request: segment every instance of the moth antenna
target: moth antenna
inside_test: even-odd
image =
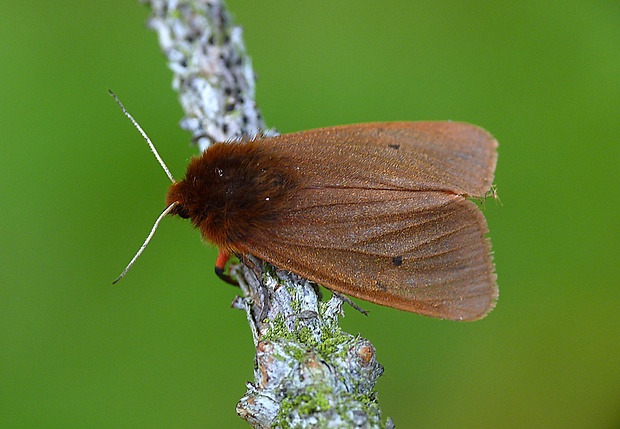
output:
[[[118,98],[112,91],[108,89],[108,91],[122,110],[123,112],[129,119],[147,142],[151,150],[169,178],[173,183],[177,183],[176,182],[171,173],[157,151],[154,145],[138,123],[134,119],[126,109]]]
[[[112,282],[115,284],[122,278],[123,278],[135,262],[145,249],[148,244],[153,236],[158,226],[161,221],[177,204],[177,202],[173,202],[159,215],[146,239],[138,251],[117,279]]]

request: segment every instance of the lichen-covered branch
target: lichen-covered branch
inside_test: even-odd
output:
[[[320,300],[314,284],[293,274],[280,271],[251,257],[249,265],[237,265],[233,270],[246,296],[235,301],[235,307],[246,310],[257,350],[254,383],[248,383],[248,391],[237,405],[237,413],[257,428],[275,427],[290,428],[373,428],[386,427],[380,420],[381,415],[374,387],[384,368],[377,362],[374,348],[368,340],[343,332],[338,325],[343,300],[334,295],[328,302]]]
[[[375,384],[383,369],[376,359],[374,346],[365,339],[342,332],[338,325],[342,300],[335,295],[327,302],[320,300],[316,285],[293,274],[280,271],[266,263],[247,255],[244,263],[231,266],[231,274],[239,280],[243,296],[236,299],[233,306],[246,312],[256,348],[255,381],[247,385],[248,390],[237,406],[237,413],[255,428],[279,427],[283,428],[348,427],[371,428],[385,427],[376,398]],[[255,102],[254,74],[242,38],[242,29],[234,25],[223,2],[219,0],[143,0],[153,11],[148,25],[158,32],[161,47],[173,73],[173,84],[185,113],[181,126],[189,131],[201,150],[206,150],[211,143],[264,133],[266,128]]]
[[[179,94],[179,100],[186,115],[180,125],[192,134],[193,139],[203,151],[212,143],[260,133],[266,128],[255,102],[255,78],[250,59],[244,47],[241,27],[233,25],[231,18],[223,2],[215,0],[143,0],[153,11],[148,25],[158,33],[161,48],[168,60],[168,65],[173,73],[173,87]]]

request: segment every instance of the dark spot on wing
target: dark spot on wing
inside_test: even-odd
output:
[[[396,266],[398,267],[402,265],[403,261],[402,256],[397,256],[392,259],[392,263]]]

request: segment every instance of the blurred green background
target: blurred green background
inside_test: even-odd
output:
[[[342,324],[350,333],[359,333],[374,342],[385,372],[378,385],[381,408],[401,428],[620,428],[620,205],[618,198],[620,171],[620,1],[582,0],[505,2],[489,1],[316,1],[310,2],[230,0],[228,4],[244,34],[258,77],[258,101],[269,126],[288,132],[329,125],[388,120],[451,119],[475,123],[491,131],[501,143],[496,180],[503,205],[486,204],[500,287],[499,305],[485,320],[471,324],[441,321],[363,303],[372,313],[367,319],[349,308]],[[131,0],[86,1],[82,0],[17,2],[1,0],[0,134],[0,173],[3,202],[0,229],[0,428],[247,428],[233,410],[252,376],[253,348],[244,313],[228,308],[237,291],[212,276],[215,250],[203,244],[188,222],[165,220],[146,253],[117,287],[110,284],[138,248],[162,207],[168,181],[142,140],[105,91],[112,88],[153,139],[177,178],[195,150],[177,124],[182,114],[154,33],[145,28],[148,9]]]

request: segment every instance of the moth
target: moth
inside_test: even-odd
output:
[[[173,181],[166,196],[166,207],[132,264],[148,242],[160,220],[167,215],[189,219],[205,240],[216,245],[220,251],[215,270],[222,275],[228,255],[253,255],[281,269],[293,272],[337,292],[389,307],[438,318],[457,320],[475,320],[484,317],[496,304],[498,290],[486,220],[473,199],[481,199],[491,191],[497,159],[497,142],[488,132],[474,125],[456,122],[389,122],[337,126],[268,137],[258,137],[239,142],[216,143],[190,161],[184,180]]]

